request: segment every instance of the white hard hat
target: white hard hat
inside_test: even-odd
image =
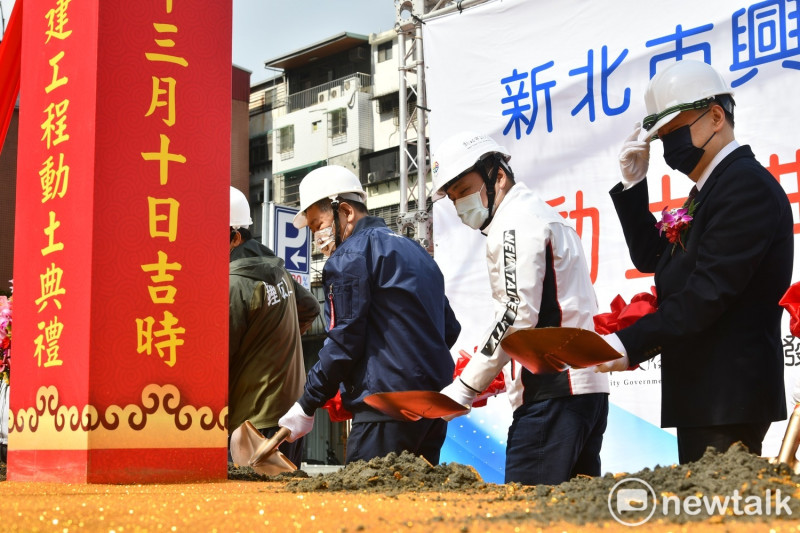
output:
[[[647,115],[643,121],[643,127],[648,137],[655,135],[659,128],[667,124],[681,112],[686,110],[705,108],[715,96],[723,94],[733,95],[733,91],[718,72],[708,64],[701,61],[683,60],[671,64],[656,74],[650,81],[645,93],[645,100]]]
[[[250,216],[250,206],[244,194],[240,191],[232,186],[230,188],[230,227],[237,229],[252,226],[252,220]]]
[[[496,153],[501,154],[506,162],[510,160],[511,156],[506,149],[489,136],[471,131],[462,131],[444,140],[435,151],[432,156],[432,188],[431,199],[435,202],[445,196],[444,187],[461,174],[472,168],[487,154]]]
[[[299,185],[300,205],[299,211],[293,220],[293,224],[297,229],[307,227],[306,210],[321,199],[328,198],[333,200],[339,197],[360,202],[366,204],[366,195],[357,176],[344,167],[336,165],[328,165],[314,170],[305,176]]]

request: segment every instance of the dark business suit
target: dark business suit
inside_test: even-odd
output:
[[[772,175],[757,162],[749,146],[739,146],[718,164],[695,198],[696,210],[682,250],[658,235],[655,217],[650,213],[646,180],[623,192],[621,183],[610,191],[634,265],[642,272],[654,272],[659,305],[658,310],[617,333],[626,350],[632,365],[662,353],[662,427],[692,428],[736,424],[763,424],[765,432],[770,422],[786,418],[780,324],[782,309],[777,303],[791,283],[793,256],[793,220],[787,195]]]

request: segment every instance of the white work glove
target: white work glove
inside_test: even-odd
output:
[[[594,371],[603,373],[621,371],[627,371],[630,365],[628,357],[624,354],[621,358],[617,359],[604,363],[595,366]]]
[[[458,376],[452,383],[439,392],[453,400],[457,403],[464,406],[467,410],[471,410],[473,402],[477,396],[476,392],[465,385]],[[442,418],[448,421],[460,415],[450,415],[442,417]]]
[[[616,334],[612,333],[606,335],[602,335],[603,340],[607,342],[611,347],[619,353],[622,357],[608,362],[597,365],[594,367],[594,371],[604,373],[618,371],[625,371],[631,366],[624,346]]]
[[[620,167],[622,174],[622,181],[624,189],[628,189],[641,181],[645,178],[649,164],[650,146],[649,139],[639,140],[641,129],[641,125],[638,121],[635,125],[633,133],[626,139],[620,151],[619,156]]]
[[[306,414],[300,404],[296,402],[289,410],[286,414],[279,419],[278,425],[286,428],[290,430],[291,434],[286,440],[289,442],[293,442],[298,439],[309,433],[313,429],[314,415],[310,416]]]

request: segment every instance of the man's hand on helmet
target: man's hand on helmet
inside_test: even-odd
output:
[[[645,178],[649,165],[650,145],[648,140],[639,140],[642,129],[641,124],[637,122],[632,133],[625,141],[620,151],[619,156],[620,167],[622,174],[622,182],[625,189],[629,188],[643,180]]]

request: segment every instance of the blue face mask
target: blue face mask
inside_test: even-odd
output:
[[[678,128],[671,132],[660,137],[664,147],[664,160],[670,167],[683,173],[689,175],[695,168],[706,151],[703,149],[714,136],[716,132],[699,148],[693,145],[690,128],[695,123],[708,113],[710,108],[691,123]]]

